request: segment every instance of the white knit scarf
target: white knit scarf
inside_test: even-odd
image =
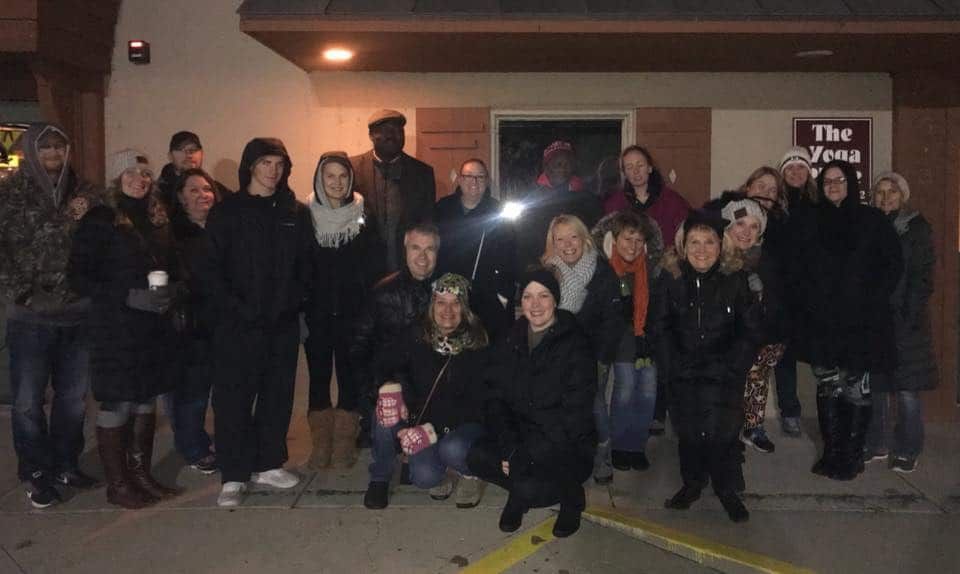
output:
[[[348,243],[358,235],[364,223],[363,217],[364,209],[363,196],[353,191],[353,201],[335,209],[318,199],[318,193],[311,194],[308,204],[313,221],[316,240],[320,246],[336,248]]]
[[[563,262],[559,255],[554,255],[546,262],[556,268],[559,274],[561,297],[559,308],[575,314],[579,312],[587,296],[587,287],[596,269],[597,261],[597,254],[591,250],[585,252],[579,261],[572,267]]]

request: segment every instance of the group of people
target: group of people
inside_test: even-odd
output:
[[[203,149],[198,135],[182,131],[170,138],[169,162],[155,179],[148,157],[132,148],[108,156],[105,191],[79,180],[69,166],[70,138],[55,124],[33,124],[22,137],[23,168],[0,184],[0,295],[8,304],[8,339],[14,395],[13,432],[21,479],[35,508],[59,501],[59,486],[90,488],[97,482],[79,470],[87,386],[98,402],[97,439],[109,503],[136,510],[179,493],[152,475],[158,399],[162,398],[179,454],[198,472],[221,474],[220,506],[239,506],[250,483],[285,489],[301,480],[285,466],[299,347],[303,343],[309,367],[310,469],[351,467],[365,445],[372,453],[365,507],[386,508],[399,461],[401,478],[465,509],[478,505],[486,481],[510,492],[498,526],[515,532],[528,508],[561,505],[553,534],[567,537],[579,529],[586,479],[610,483],[616,470],[647,470],[649,436],[662,433],[668,415],[679,441],[681,487],[664,506],[687,509],[710,483],[732,521],[745,521],[743,449],[775,450],[763,424],[770,376],[775,371],[783,434],[800,436],[797,360],[813,366],[823,453],[811,470],[835,480],[851,480],[871,461],[886,459],[900,473],[914,470],[924,441],[919,392],[937,384],[928,317],[934,259],[930,226],[910,205],[909,184],[897,173],[880,174],[873,187],[873,206],[860,204],[858,172],[845,161],[830,161],[814,179],[808,150],[791,147],[777,168],[760,167],[741,186],[695,209],[665,182],[647,148],[629,145],[619,157],[620,183],[600,197],[577,182],[572,144],[558,140],[544,150],[542,176],[520,201],[524,212],[508,214],[492,193],[486,163],[472,158],[460,165],[455,193],[436,202],[433,168],[403,152],[405,117],[382,109],[367,122],[373,149],[357,157],[327,151],[316,164],[312,192],[303,204],[288,186],[292,161],[280,139],[254,138],[243,148],[235,193],[202,170]],[[47,383],[54,387],[49,422],[43,410]],[[215,437],[204,430],[211,393]]]

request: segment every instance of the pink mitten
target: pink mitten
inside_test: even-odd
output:
[[[400,440],[401,448],[404,453],[411,456],[436,443],[438,439],[434,428],[431,422],[418,426],[402,429],[396,433]]]
[[[376,412],[376,419],[379,425],[385,428],[389,428],[398,424],[401,420],[405,420],[408,416],[408,411],[403,398],[401,385],[397,383],[389,383],[380,387],[375,410]]]

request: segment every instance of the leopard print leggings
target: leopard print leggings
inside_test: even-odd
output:
[[[744,394],[745,429],[753,429],[763,425],[769,385],[769,376],[771,371],[781,359],[786,348],[784,344],[771,344],[761,348],[753,365],[747,375]]]

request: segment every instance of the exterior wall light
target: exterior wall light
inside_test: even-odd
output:
[[[150,64],[150,43],[140,40],[132,40],[128,42],[128,59],[131,63],[138,64]]]
[[[323,51],[323,58],[328,61],[333,62],[344,62],[352,59],[354,53],[350,50],[342,48],[331,48]]]

